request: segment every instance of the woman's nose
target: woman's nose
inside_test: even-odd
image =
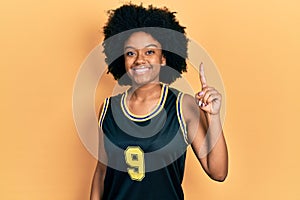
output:
[[[138,52],[138,54],[135,62],[138,64],[144,64],[146,62],[145,59],[145,58],[142,52]]]

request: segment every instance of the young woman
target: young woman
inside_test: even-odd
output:
[[[221,95],[216,89],[207,85],[202,63],[200,67],[200,80],[203,88],[193,97],[170,87],[169,84],[175,81],[186,70],[187,44],[184,27],[180,26],[173,13],[166,8],[157,8],[150,6],[146,9],[141,5],[126,4],[115,10],[110,12],[109,20],[104,28],[105,39],[103,43],[108,70],[121,85],[129,85],[130,87],[126,92],[106,99],[101,107],[99,118],[99,158],[93,179],[91,193],[91,200],[108,199],[185,199],[181,185],[183,178],[186,148],[190,144],[203,169],[213,180],[224,181],[227,175],[228,167],[228,154],[220,119]],[[163,30],[152,28],[155,27],[179,32],[180,36],[171,33],[166,35]],[[179,53],[170,52],[170,45],[179,49]],[[114,37],[118,39],[109,40]]]

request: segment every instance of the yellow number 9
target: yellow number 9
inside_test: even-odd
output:
[[[128,173],[130,176],[132,180],[141,181],[145,176],[144,154],[143,150],[140,147],[136,146],[128,146],[124,153],[126,162],[129,167],[127,169]]]

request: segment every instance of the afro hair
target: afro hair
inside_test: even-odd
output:
[[[146,8],[142,5],[137,5],[130,3],[113,10],[108,11],[108,21],[103,28],[104,36],[103,46],[106,57],[105,60],[108,66],[108,73],[111,73],[120,85],[131,85],[131,82],[129,78],[126,74],[123,48],[126,41],[132,33],[142,31],[148,33],[160,43],[162,47],[162,52],[166,60],[166,65],[170,68],[163,67],[161,68],[160,77],[161,82],[169,84],[173,82],[178,78],[181,77],[182,72],[186,72],[187,45],[188,40],[185,34],[185,27],[181,26],[176,19],[175,14],[177,12],[170,12],[167,7],[161,8],[156,8],[151,5]]]

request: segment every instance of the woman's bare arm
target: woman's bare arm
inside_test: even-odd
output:
[[[103,195],[104,189],[104,181],[106,173],[107,166],[106,165],[107,161],[107,157],[104,146],[104,138],[103,140],[104,135],[101,128],[99,128],[99,136],[98,141],[99,139],[98,148],[98,160],[93,178],[91,186],[90,200],[101,200]],[[103,103],[100,108],[100,112],[99,117],[100,118],[101,113],[103,108]],[[99,119],[98,118],[98,120],[99,123]]]
[[[186,120],[188,133],[188,137],[192,146],[193,150],[205,171],[212,179],[219,181],[224,181],[228,172],[228,153],[220,117],[220,113],[222,97],[220,93],[214,88],[207,85],[203,66],[201,62],[200,67],[200,81],[202,85],[202,90],[193,97],[189,95],[185,95],[183,99],[183,113]]]

